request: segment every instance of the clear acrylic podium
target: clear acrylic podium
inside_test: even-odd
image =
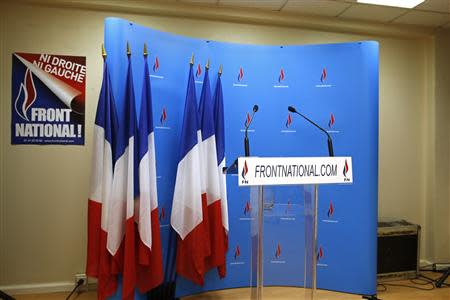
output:
[[[317,224],[318,184],[352,184],[352,170],[351,157],[294,157],[290,158],[284,157],[240,157],[238,161],[237,173],[239,186],[250,186],[251,225],[250,286],[250,299],[255,300],[264,300],[265,280],[264,265],[270,256],[270,264],[282,264],[287,262],[283,260],[282,249],[279,243],[275,248],[274,253],[264,253],[268,251],[264,225],[271,224],[271,218],[280,221],[298,220],[291,226],[298,226],[298,234],[294,236],[289,236],[290,242],[304,247],[303,263],[298,268],[288,284],[299,288],[293,290],[294,295],[282,296],[287,299],[315,299],[316,287],[316,274],[317,260],[321,255],[317,247]],[[294,201],[280,201],[281,195],[285,195],[288,188]],[[276,235],[271,239],[277,239]]]

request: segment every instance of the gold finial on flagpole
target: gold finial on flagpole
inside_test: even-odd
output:
[[[127,56],[130,57],[131,56],[131,52],[129,43],[127,40]]]
[[[144,57],[147,57],[148,56],[147,47],[146,43],[144,43],[144,48],[143,53]]]
[[[209,70],[210,64],[210,60],[208,59],[205,67],[208,71]]]
[[[103,42],[101,46],[102,55],[103,59],[106,59],[106,55],[107,56],[105,48]]]
[[[194,65],[194,54],[193,52],[191,57],[190,64],[193,65]]]
[[[222,63],[219,68],[218,75],[221,76],[222,74]]]

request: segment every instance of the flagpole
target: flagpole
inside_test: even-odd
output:
[[[102,56],[104,61],[106,60],[107,55],[103,42],[101,45]]]

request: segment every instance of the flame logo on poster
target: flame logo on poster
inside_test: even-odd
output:
[[[332,218],[334,213],[334,208],[332,203],[330,200],[330,203],[327,214],[328,218]]]
[[[167,108],[163,107],[160,118],[160,124],[163,125],[164,125],[167,118],[167,114],[166,109]]]
[[[246,217],[248,213],[249,214],[251,211],[251,206],[249,202],[247,200],[244,208],[244,214]]]
[[[241,82],[243,78],[244,74],[243,69],[244,68],[240,67],[237,79],[239,83],[240,82]]]
[[[235,249],[234,258],[235,260],[240,257],[240,248],[238,244]]]
[[[321,74],[320,80],[322,83],[326,80],[327,76],[327,72],[325,67],[324,67]]]
[[[15,109],[18,115],[24,120],[29,121],[27,113],[30,108],[36,100],[37,95],[33,78],[32,72],[27,68],[25,72],[24,79],[20,86],[19,92],[16,98],[15,103]]]
[[[292,122],[291,114],[289,112],[288,114],[286,124],[285,123],[286,128],[289,128]]]
[[[285,79],[285,75],[284,70],[282,67],[280,70],[279,79],[278,77],[278,82],[280,83]]]
[[[155,61],[153,65],[153,71],[156,73],[158,71],[159,67],[159,60],[157,56],[155,57]]]
[[[202,73],[201,65],[199,64],[198,64],[196,73],[196,77],[199,78]]]
[[[331,128],[332,128],[335,122],[335,118],[333,113],[330,114],[330,119],[328,123],[328,127]]]
[[[281,255],[281,247],[279,242],[276,248],[275,255],[276,258],[279,258]]]

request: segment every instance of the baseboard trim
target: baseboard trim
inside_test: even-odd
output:
[[[0,290],[4,291],[6,293],[11,295],[30,294],[54,293],[57,292],[70,292],[75,286],[74,282],[48,282],[50,283],[30,284],[14,285],[10,285],[0,286]],[[96,283],[88,283],[88,290],[96,290]]]
[[[422,267],[429,266],[433,264],[432,262],[426,259],[420,259],[420,267]]]

